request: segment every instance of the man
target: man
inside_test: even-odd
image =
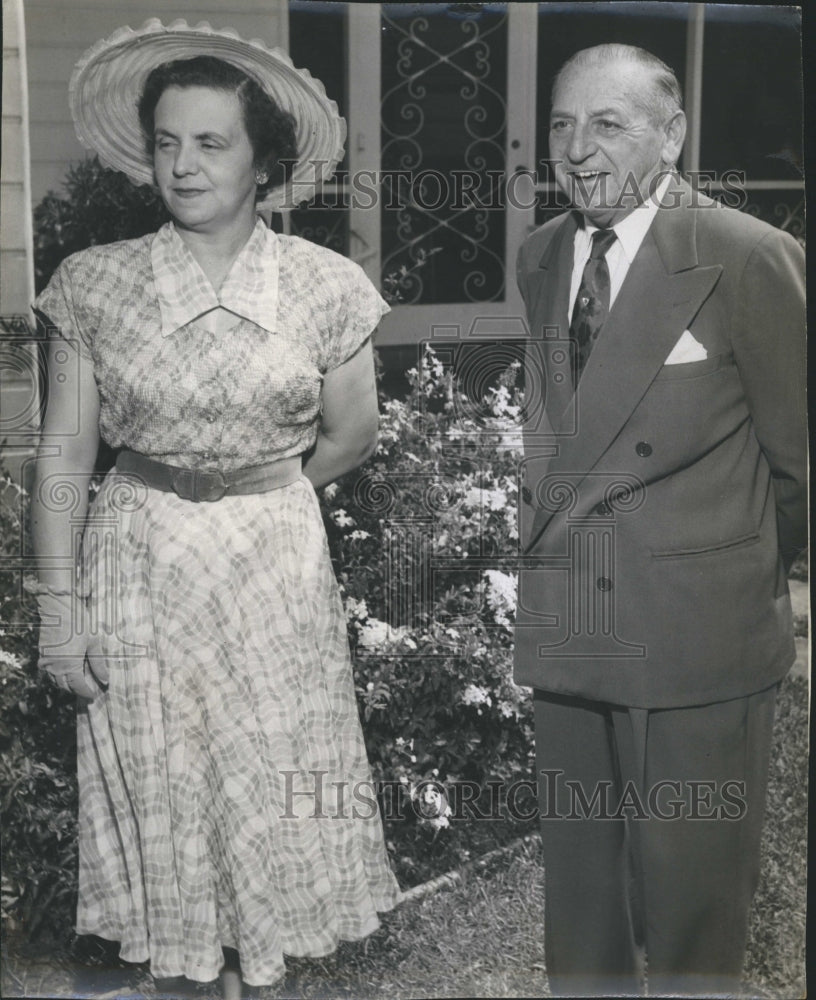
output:
[[[559,72],[553,92],[549,147],[557,181],[576,209],[549,222],[530,236],[519,253],[518,279],[530,321],[522,526],[525,542],[516,630],[516,680],[535,688],[535,720],[546,881],[545,948],[554,995],[642,994],[644,952],[649,993],[713,995],[739,989],[750,901],[756,885],[776,686],[795,658],[786,570],[806,543],[803,253],[791,236],[696,193],[674,173],[687,128],[674,73],[652,54],[629,46],[605,45],[578,52]]]

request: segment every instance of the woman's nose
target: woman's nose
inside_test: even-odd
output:
[[[182,144],[178,148],[174,162],[173,168],[175,176],[181,176],[197,172],[198,168],[198,154],[195,146]]]

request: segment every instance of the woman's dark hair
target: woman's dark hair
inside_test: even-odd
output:
[[[168,62],[153,69],[147,77],[138,105],[138,115],[149,155],[153,156],[154,146],[155,109],[164,91],[169,87],[186,88],[200,86],[235,94],[240,101],[246,130],[253,149],[255,167],[267,172],[269,176],[267,183],[258,186],[258,201],[262,199],[269,191],[284,184],[291,174],[297,157],[294,116],[280,108],[255,80],[230,63],[209,55],[201,55],[193,58]]]

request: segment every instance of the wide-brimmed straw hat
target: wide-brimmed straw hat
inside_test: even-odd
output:
[[[136,184],[153,184],[153,166],[138,119],[137,106],[146,78],[152,69],[168,61],[211,55],[230,63],[258,82],[279,107],[295,116],[298,159],[288,183],[269,192],[258,207],[278,210],[291,208],[314,197],[317,190],[333,173],[343,154],[347,127],[334,101],[327,98],[323,85],[304,69],[296,69],[286,53],[257,39],[244,41],[231,29],[217,30],[205,22],[190,27],[183,19],[166,26],[153,17],[137,30],[124,26],[88,49],[76,64],[70,83],[69,100],[78,138],[106,166],[123,172]]]

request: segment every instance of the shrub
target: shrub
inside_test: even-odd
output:
[[[497,790],[533,776],[531,703],[527,692],[512,681],[512,626],[515,602],[517,466],[521,449],[516,427],[520,412],[514,384],[517,366],[512,366],[477,398],[465,392],[452,370],[429,347],[408,375],[411,390],[406,400],[382,398],[380,440],[376,454],[364,468],[323,490],[324,513],[338,578],[344,594],[365,735],[375,778],[390,790],[383,804],[389,838],[405,881],[425,877],[445,859],[450,863],[515,832],[513,823],[496,822],[497,813],[508,816]],[[517,810],[527,812],[524,797],[533,791],[522,788]],[[394,787],[402,785],[402,809],[394,800]],[[466,802],[479,788],[483,794],[475,803]],[[492,822],[473,822],[492,813]]]
[[[70,254],[91,246],[141,236],[156,230],[169,218],[159,195],[151,187],[133,185],[125,175],[102,167],[97,157],[83,160],[69,168],[64,182],[65,198],[51,192],[33,209],[34,231],[35,282],[38,293],[44,288],[59,263]]]
[[[2,623],[0,651],[0,796],[3,820],[2,896],[0,906],[3,922],[9,927],[24,927],[31,935],[45,930],[63,937],[72,925],[76,890],[76,824],[77,802],[75,744],[75,699],[56,689],[36,671],[36,603],[21,591],[19,573],[0,573],[0,619]],[[25,494],[7,475],[0,478],[0,561],[19,559],[24,547]]]

